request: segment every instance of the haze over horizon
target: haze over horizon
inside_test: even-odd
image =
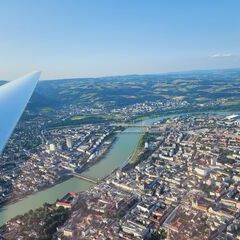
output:
[[[0,44],[1,60],[0,79],[11,80],[34,70],[41,70],[43,74],[42,79],[54,79],[92,77],[137,74],[150,74],[200,69],[240,68],[240,51],[239,47],[240,33],[237,29],[240,23],[240,17],[238,13],[240,2],[236,0],[230,1],[224,0],[220,1],[214,0],[210,2],[206,0],[200,2],[180,1],[174,0],[171,5],[168,1],[140,1],[135,0],[131,1],[123,0],[118,2],[107,0],[99,1],[95,0],[87,1],[59,1],[55,0],[49,1],[44,0],[40,2],[11,0],[0,3],[0,29],[1,33]]]

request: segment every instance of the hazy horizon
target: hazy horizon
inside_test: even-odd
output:
[[[42,79],[51,79],[74,78],[140,74],[151,74],[199,69],[235,68],[240,66],[240,49],[239,44],[240,34],[237,30],[240,23],[240,17],[238,13],[240,2],[235,0],[231,1],[224,0],[220,2],[216,0],[210,1],[192,2],[185,0],[168,2],[155,0],[149,1],[138,0],[128,1],[93,0],[69,1],[45,0],[37,2],[25,0],[21,1],[11,0],[0,3],[0,29],[1,33],[0,46],[1,55],[0,62],[1,67],[0,74],[1,79],[11,80],[34,70],[42,70]]]
[[[67,76],[63,78],[51,78],[53,79],[47,78],[40,78],[40,81],[56,81],[60,80],[77,79],[96,79],[117,77],[134,76],[139,76],[150,75],[148,76],[155,75],[162,75],[181,74],[189,74],[197,72],[214,71],[229,71],[240,70],[240,67],[236,67],[234,68],[217,68],[205,69],[207,68],[200,69],[182,70],[177,71],[173,71],[158,73],[144,73],[138,74],[140,73],[124,74],[108,75],[88,77],[81,76],[77,77],[78,76],[72,77],[67,77]],[[0,76],[0,81],[13,81],[16,79],[12,79],[6,80],[8,79],[1,79],[1,77]],[[18,78],[28,74],[30,73],[24,73],[24,75],[16,77]]]

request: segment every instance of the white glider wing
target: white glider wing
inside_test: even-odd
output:
[[[18,79],[5,84],[0,87],[0,154],[5,146],[14,129],[24,110],[35,88],[40,76],[40,72],[34,72]]]

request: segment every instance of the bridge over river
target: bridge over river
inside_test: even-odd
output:
[[[157,133],[159,132],[159,128],[151,128],[155,125],[149,124],[142,123],[144,124],[136,123],[114,123],[110,125],[113,126],[120,127],[124,127],[128,128],[123,131],[117,131],[117,132],[126,134],[127,133],[141,133],[146,132],[153,133]]]
[[[57,198],[62,198],[68,191],[79,192],[84,191],[90,188],[94,184],[95,184],[108,175],[115,169],[121,166],[128,160],[129,156],[133,153],[142,133],[128,134],[123,134],[120,132],[117,136],[117,138],[113,145],[101,161],[99,161],[94,165],[92,166],[82,174],[75,174],[75,178],[71,178],[66,181],[62,182],[51,187],[30,195],[16,202],[11,204],[5,205],[0,209],[0,226],[7,222],[10,219],[18,215],[23,214],[31,209],[35,209],[42,206],[45,202],[54,203]],[[159,118],[149,119],[143,122],[143,124],[139,123],[124,124],[125,127],[129,125],[131,127],[124,130],[123,132],[138,130],[144,131],[144,126],[150,126],[154,122],[159,121],[163,117]],[[135,126],[137,128],[130,128]],[[91,177],[94,176],[95,178]]]
[[[76,177],[80,179],[88,181],[92,183],[96,184],[102,179],[96,178],[82,174],[80,174],[75,172],[72,174],[75,178]]]
[[[146,127],[150,127],[152,126],[151,124],[141,123],[113,123],[109,126],[125,127],[141,127],[141,128],[143,127],[148,128]]]

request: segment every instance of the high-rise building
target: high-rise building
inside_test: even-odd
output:
[[[72,147],[72,141],[71,137],[66,137],[66,145],[70,150]]]
[[[57,149],[60,151],[62,151],[62,145],[59,141],[59,143],[57,143]]]
[[[52,152],[56,150],[56,148],[55,144],[51,143],[50,145],[49,143],[49,150]]]

